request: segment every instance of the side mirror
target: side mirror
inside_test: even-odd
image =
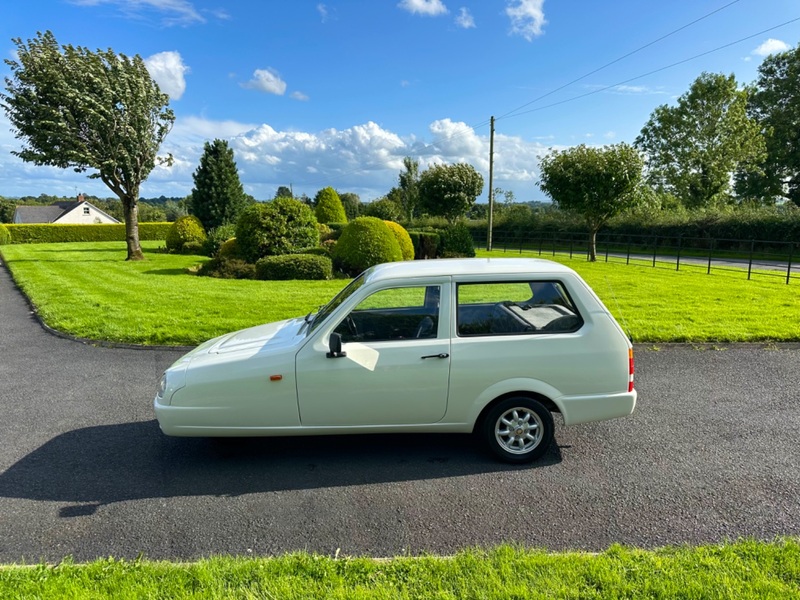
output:
[[[329,349],[330,351],[326,354],[327,358],[337,358],[346,357],[346,352],[342,352],[342,343],[341,334],[334,332],[330,334],[329,343]]]

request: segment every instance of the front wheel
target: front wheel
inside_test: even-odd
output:
[[[482,423],[482,433],[485,443],[492,454],[504,461],[518,464],[532,461],[542,456],[547,450],[552,442],[554,434],[554,422],[549,410],[539,401],[526,397],[511,397],[503,400],[489,410]]]

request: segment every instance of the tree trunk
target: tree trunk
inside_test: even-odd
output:
[[[596,239],[597,229],[591,227],[590,231],[589,246],[589,262],[596,262]]]
[[[144,256],[140,245],[138,227],[138,193],[128,195],[122,199],[126,230],[127,260],[144,260]]]

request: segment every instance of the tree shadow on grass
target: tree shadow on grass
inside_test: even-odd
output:
[[[159,275],[185,275],[196,276],[196,273],[189,272],[188,268],[169,268],[167,269],[153,269],[145,271],[142,271],[142,274]]]
[[[172,438],[162,435],[155,420],[82,428],[59,435],[21,459],[0,475],[0,497],[69,503],[60,510],[60,517],[91,515],[99,506],[128,500],[190,496],[236,496],[246,494],[419,480],[546,467],[562,462],[560,450],[554,444],[543,458],[532,465],[516,466],[500,463],[483,453],[472,436],[463,434],[434,435],[430,434],[336,436],[280,438],[231,438],[220,440],[200,438]]]

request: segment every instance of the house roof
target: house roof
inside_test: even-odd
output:
[[[84,203],[92,206],[99,212],[116,222],[118,221],[100,209],[88,202],[82,201],[62,201],[50,205],[42,206],[16,206],[14,221],[24,224],[51,223],[56,221],[61,217]]]
[[[58,219],[63,214],[77,205],[77,202],[60,202],[52,205],[42,206],[20,206],[16,207],[15,220],[21,223],[51,223]]]

